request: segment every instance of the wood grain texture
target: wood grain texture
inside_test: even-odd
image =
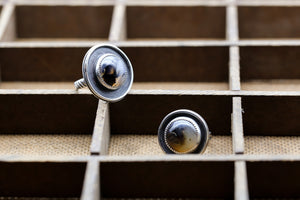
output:
[[[229,49],[225,47],[135,47],[121,47],[130,59],[134,69],[136,82],[228,82],[228,75]],[[30,48],[0,48],[0,61],[2,72],[2,81],[8,81],[73,81],[81,77],[81,64],[88,47],[37,47],[33,48],[28,46]],[[160,59],[163,54],[164,59]],[[18,57],[23,59],[13,59]],[[211,59],[213,57],[216,59]]]
[[[49,81],[74,81],[82,77],[81,66],[82,60],[88,48],[31,48],[27,49],[17,48],[12,48],[8,49],[0,49],[0,58],[2,81],[40,81],[44,82]],[[22,59],[15,59],[20,58]]]
[[[244,145],[243,126],[242,112],[243,112],[242,106],[241,97],[233,97],[233,101],[232,122],[232,128],[231,126],[232,131],[233,149],[235,154],[243,154],[244,152]]]
[[[113,6],[38,6],[20,5],[16,7],[16,15],[17,37],[22,38],[54,38],[58,37],[63,38],[108,38],[112,15]]]
[[[225,82],[134,82],[132,86],[132,90],[229,90],[229,85]],[[0,89],[5,90],[21,90],[19,89],[28,90],[41,90],[39,89],[46,90],[74,90],[74,82],[37,82],[39,81],[33,82],[25,82],[11,81],[9,82],[5,81],[0,83]],[[88,88],[84,88],[79,92],[84,91],[88,91]],[[263,85],[265,82],[260,83]],[[291,84],[287,82],[286,84]]]
[[[129,6],[127,9],[127,34],[128,38],[225,38],[225,8],[219,7],[182,7],[166,6],[162,7],[152,6]]]
[[[130,59],[134,69],[136,82],[224,82],[228,81],[228,73],[229,49],[225,47],[187,47],[142,47],[138,48],[130,47],[124,47],[122,48]]]
[[[260,79],[268,80],[279,79],[299,79],[300,75],[300,68],[297,66],[300,62],[299,54],[300,52],[300,48],[297,46],[278,46],[274,47],[268,46],[269,47],[257,46],[251,47],[240,47],[240,55],[241,63],[240,61],[241,71],[241,81],[255,80]]]
[[[264,1],[250,0],[113,0],[0,0],[2,7],[0,18],[0,65],[1,69],[0,98],[0,132],[4,148],[22,149],[23,141],[26,149],[43,146],[38,155],[12,155],[11,151],[0,156],[0,200],[4,196],[32,198],[67,198],[82,199],[119,198],[159,200],[177,198],[218,199],[299,198],[299,164],[300,160],[298,140],[300,131],[299,122],[299,71],[299,0],[272,0]],[[97,100],[88,89],[74,91],[73,81],[82,77],[81,64],[84,55],[90,47],[100,43],[115,44],[123,50],[132,61],[135,73],[135,81],[132,89],[124,100],[110,105]],[[169,112],[183,108],[193,109],[205,118],[213,136],[204,155],[166,155],[160,150],[155,134],[162,119]],[[71,137],[83,133],[85,139],[92,137],[92,143],[89,150],[89,141],[78,147],[83,140]],[[43,152],[48,148],[54,148],[60,156],[51,156],[51,151]],[[47,141],[48,133],[58,136]],[[22,140],[15,136],[16,133],[27,138]],[[76,153],[84,146],[84,155]],[[11,143],[15,137],[20,143]],[[69,139],[55,140],[65,136]]]
[[[230,54],[229,71],[229,81],[230,89],[236,91],[241,90],[240,75],[240,62],[239,51],[239,47],[230,47]]]
[[[230,4],[226,7],[226,34],[227,40],[228,40],[232,42],[236,42],[239,40],[238,23],[238,13],[236,4],[236,0],[232,0]]]
[[[285,97],[287,98],[277,97],[272,98],[266,97],[242,97],[244,113],[243,117],[244,131],[244,135],[271,136],[299,136],[300,130],[300,126],[299,122],[300,116],[299,96],[293,97]]]
[[[239,9],[239,17],[240,37],[243,38],[299,38],[300,36],[300,10],[299,6],[290,7],[286,6],[282,7],[276,6],[268,6],[259,7],[253,6],[249,7],[245,6],[241,6]]]
[[[127,36],[127,30],[126,11],[126,7],[124,3],[122,2],[120,2],[116,4],[113,11],[112,21],[110,30],[109,39],[111,41],[116,41],[125,40]]]
[[[3,8],[1,11],[0,24],[0,41],[9,41],[13,40],[16,36],[15,31],[16,27],[15,20],[15,5],[11,3],[7,3]]]
[[[110,124],[109,107],[108,103],[103,101],[99,100],[96,117],[94,127],[92,141],[90,149],[91,154],[94,155],[106,155],[108,152],[108,148],[110,137]]]
[[[91,159],[88,163],[86,168],[84,180],[83,187],[80,200],[99,200],[100,198],[100,175],[99,162],[95,159]]]
[[[235,199],[244,200],[249,200],[248,184],[247,175],[246,162],[244,161],[236,161],[235,164],[235,173],[234,177],[235,193]]]

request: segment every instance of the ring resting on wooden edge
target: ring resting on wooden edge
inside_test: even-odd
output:
[[[210,137],[210,133],[207,125],[204,119],[197,113],[190,110],[182,109],[170,113],[163,119],[159,127],[158,132],[158,137],[159,143],[163,151],[169,154],[178,154],[199,153],[203,153],[205,150],[208,143]]]
[[[129,59],[124,52],[114,45],[106,44],[94,46],[88,50],[84,57],[82,64],[82,70],[83,78],[76,81],[74,83],[76,90],[80,89],[87,86],[90,89],[94,96],[105,101],[110,102],[115,102],[120,100],[126,96],[130,89],[132,85],[133,81],[133,69]]]

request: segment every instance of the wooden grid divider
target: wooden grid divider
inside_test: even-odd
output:
[[[8,4],[4,4],[3,7],[1,14],[0,29],[0,41],[9,41],[13,40],[14,37],[15,39],[15,13],[14,15],[15,9],[15,5],[12,3],[6,3]]]
[[[94,127],[92,140],[90,149],[91,155],[106,155],[108,151],[108,147],[110,138],[110,132],[109,111],[109,107],[108,103],[99,100],[95,122]]]
[[[88,162],[85,174],[85,177],[82,192],[80,200],[99,200],[100,198],[100,175],[99,162],[97,159],[91,158]]]
[[[12,83],[8,83],[8,89],[2,89],[1,84],[14,81],[12,75],[2,69],[2,81],[0,85],[0,102],[13,102],[7,106],[13,107],[13,103],[22,100],[25,106],[32,106],[31,98],[50,104],[60,99],[71,105],[61,108],[84,121],[79,123],[85,128],[90,126],[90,119],[84,119],[87,114],[83,112],[87,102],[93,104],[89,109],[97,107],[88,155],[81,157],[76,156],[55,158],[48,157],[44,158],[11,156],[0,156],[0,168],[10,171],[5,167],[11,163],[20,163],[28,168],[23,169],[25,173],[32,169],[27,163],[39,163],[36,168],[42,172],[49,172],[56,163],[67,163],[62,168],[58,168],[60,174],[69,170],[69,166],[78,166],[74,172],[70,171],[69,176],[85,170],[84,180],[75,178],[75,183],[68,182],[68,186],[78,188],[77,182],[82,182],[83,187],[80,199],[103,199],[111,197],[111,189],[107,186],[113,186],[117,194],[125,194],[124,198],[131,195],[135,198],[151,196],[148,189],[140,188],[136,181],[145,177],[157,184],[149,185],[157,189],[156,192],[167,198],[173,198],[171,193],[164,193],[156,186],[160,184],[151,177],[159,177],[161,181],[172,185],[172,177],[167,170],[174,170],[176,166],[187,171],[202,169],[196,172],[195,177],[205,177],[203,170],[211,176],[206,179],[207,185],[214,184],[211,179],[217,180],[229,186],[225,190],[220,185],[215,187],[213,191],[208,188],[206,193],[201,193],[197,190],[183,190],[188,197],[194,197],[198,194],[210,198],[214,191],[221,198],[232,198],[246,200],[254,197],[256,180],[251,176],[256,170],[263,169],[270,163],[275,163],[274,170],[290,169],[294,172],[300,162],[299,154],[293,155],[246,155],[245,135],[253,134],[249,129],[249,122],[254,122],[248,115],[260,113],[246,110],[243,117],[243,105],[247,108],[251,108],[258,103],[258,109],[263,109],[263,103],[269,101],[271,105],[287,105],[286,101],[290,99],[295,108],[291,116],[299,116],[299,91],[276,91],[244,90],[243,85],[246,80],[242,72],[247,67],[242,64],[244,59],[260,61],[256,59],[255,48],[267,51],[278,52],[274,48],[293,48],[297,50],[300,46],[300,39],[280,39],[272,38],[262,40],[258,38],[249,39],[241,37],[239,23],[240,7],[287,6],[300,6],[300,0],[283,1],[279,0],[250,1],[246,0],[184,0],[168,1],[154,0],[133,0],[103,1],[97,0],[89,2],[80,0],[65,1],[45,0],[41,1],[25,0],[10,0],[1,2],[2,7],[0,21],[0,53],[14,59],[14,52],[18,56],[30,57],[36,54],[52,59],[49,55],[56,51],[60,51],[63,56],[70,54],[76,57],[76,61],[65,60],[52,62],[52,70],[56,73],[67,64],[80,66],[79,57],[91,46],[100,42],[106,42],[115,44],[133,56],[133,61],[138,63],[137,70],[137,78],[150,82],[150,88],[139,86],[140,82],[135,82],[136,89],[131,90],[128,96],[118,104],[113,105],[100,101],[96,105],[90,92],[86,90],[76,92],[72,87],[72,79],[63,73],[63,77],[56,77],[51,81],[56,83],[50,89],[38,88],[41,83],[29,78],[20,78],[19,88],[29,80],[33,86],[32,90],[15,88]],[[205,112],[210,119],[216,119],[220,125],[210,124],[213,130],[222,126],[229,129],[228,137],[232,137],[232,155],[177,155],[173,156],[165,155],[148,155],[114,156],[109,154],[110,139],[119,132],[126,130],[126,134],[138,135],[138,131],[150,129],[153,134],[159,118],[163,118],[164,114],[175,107],[169,102],[176,102],[179,106],[186,105]],[[21,6],[67,6],[91,7],[112,6],[111,18],[107,38],[85,39],[74,38],[70,39],[23,39],[19,40],[17,30],[16,7]],[[169,39],[153,38],[131,39],[128,34],[129,13],[132,7],[203,7],[207,8],[216,7],[225,8],[225,17],[224,38]],[[144,79],[139,69],[143,64],[164,58],[163,54],[155,54],[156,51],[179,49],[173,55],[181,55],[187,49],[191,49],[192,54],[209,51],[212,47],[220,54],[210,53],[209,57],[216,56],[215,60],[223,60],[222,67],[228,67],[224,74],[228,74],[227,79],[228,89],[206,90],[204,85],[196,89],[184,88],[184,83],[177,83],[182,89],[171,89],[161,90],[152,88],[155,84],[161,86],[159,81],[164,79],[151,81]],[[156,112],[143,117],[155,120],[135,125],[125,126],[121,124],[123,117],[116,117],[118,111],[133,109],[134,120],[138,120],[139,114],[138,106],[153,107],[151,111]],[[225,107],[221,116],[216,117],[217,111],[212,112],[202,106],[200,102],[211,103],[221,109],[220,103]],[[292,128],[291,132],[280,132],[281,135],[295,134],[298,138],[296,122],[291,122]],[[290,195],[297,193],[293,184],[298,177],[295,173],[295,177],[288,185],[292,189],[286,192]],[[163,111],[158,111],[154,109],[162,100],[169,103]],[[21,61],[12,60],[13,65],[18,72],[22,69]],[[27,110],[16,104],[16,113],[21,116]],[[142,60],[137,55],[148,58],[146,53],[162,57],[160,58],[153,56],[152,60]],[[224,82],[223,73],[217,78],[213,77],[208,81]],[[229,124],[222,124],[220,119],[224,116],[230,118]],[[192,177],[192,183],[205,187],[205,182],[200,182]],[[60,119],[54,119],[55,113],[44,115],[58,123]],[[210,59],[202,58],[204,66],[211,64]],[[130,174],[137,173],[141,176],[129,180]],[[70,95],[78,99],[79,103],[70,102]],[[0,116],[1,121],[9,125],[10,120]],[[128,179],[116,179],[123,172]],[[136,191],[130,190],[130,184],[140,189]],[[86,168],[79,166],[73,162],[86,164]],[[27,64],[34,64],[34,59],[29,59]],[[73,111],[79,106],[82,113]],[[274,113],[282,111],[282,109],[274,108]],[[149,166],[152,166],[152,174],[148,174]],[[58,83],[59,78],[64,79],[65,83]],[[281,186],[280,180],[286,180],[281,176],[277,185]],[[175,191],[176,197],[181,197],[179,191]],[[19,127],[18,131],[27,127],[24,122],[23,127]],[[78,130],[84,130],[80,125],[76,125]],[[220,173],[220,169],[226,169],[226,173]],[[49,125],[49,129],[58,130],[53,127]],[[8,67],[7,62],[1,68]],[[221,63],[213,64],[216,68]],[[45,110],[50,113],[51,108]],[[1,56],[4,61],[6,56]],[[23,52],[33,51],[27,54]],[[192,102],[191,98],[198,102]],[[142,104],[139,100],[145,100]],[[46,74],[47,80],[50,76]],[[69,128],[70,124],[64,126]],[[128,188],[126,192],[123,187]],[[288,74],[288,78],[293,76]]]
[[[242,114],[242,110],[241,97],[233,97],[233,103],[232,122],[232,131],[233,147],[234,153],[239,154],[243,154],[244,152],[244,142],[243,131]]]
[[[249,198],[249,195],[247,181],[248,183],[247,176],[246,161],[235,161],[235,174],[234,178],[235,182],[235,199],[246,200],[250,199]]]
[[[110,32],[109,36],[109,40],[112,41],[118,41],[125,40],[126,38],[126,7],[123,1],[117,1],[115,6],[114,7],[113,15],[112,20]]]

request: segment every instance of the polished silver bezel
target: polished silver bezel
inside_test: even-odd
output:
[[[202,134],[207,136],[205,141],[203,147],[199,153],[200,154],[204,153],[207,147],[209,139],[211,138],[211,132],[210,132],[207,124],[205,120],[197,113],[193,111],[186,109],[178,109],[180,110],[176,110],[170,113],[166,116],[164,118],[161,123],[159,127],[159,130],[161,130],[163,125],[163,122],[167,120],[166,119],[170,118],[170,116],[176,115],[178,113],[187,113],[194,116],[196,118],[201,122],[204,128],[205,132],[201,133]],[[162,149],[164,151],[163,147],[161,146],[160,146]],[[172,151],[173,152],[171,148],[170,151]],[[202,138],[201,139],[202,141]]]
[[[130,90],[132,86],[134,77],[133,70],[130,70],[131,76],[132,77],[128,88],[124,94],[116,98],[107,98],[96,92],[92,85],[90,83],[89,77],[87,76],[87,72],[88,62],[91,55],[96,49],[103,47],[107,47],[112,49],[118,52],[126,61],[129,65],[131,69],[133,69],[130,61],[126,55],[122,50],[117,47],[113,45],[107,44],[102,44],[100,45],[96,45],[90,48],[85,55],[83,61],[82,65],[82,69],[83,77],[88,87],[91,91],[96,97],[105,101],[112,102],[116,102],[124,98]]]

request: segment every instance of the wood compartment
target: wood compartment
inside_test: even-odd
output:
[[[15,9],[15,40],[22,39],[45,39],[49,38],[56,39],[63,38],[76,39],[74,38],[83,39],[92,39],[90,38],[104,39],[108,38],[112,15],[113,6],[104,5],[100,6],[88,6],[74,5],[70,6],[66,5],[18,5]]]
[[[166,89],[207,90],[229,90],[228,77],[228,67],[229,53],[228,47],[207,47],[203,46],[193,47],[185,46],[187,47],[170,47],[167,46],[163,47],[121,47],[130,59],[134,70],[134,82],[133,89]]]
[[[300,195],[299,185],[300,171],[300,161],[277,161],[267,162],[260,161],[262,162],[247,162],[247,169],[248,181],[249,193],[250,199],[299,199]]]
[[[300,139],[299,135],[300,131],[299,121],[300,115],[300,101],[299,97],[285,96],[281,97],[277,96],[261,97],[242,97],[242,106],[244,111],[243,118],[245,141],[245,154],[278,155],[278,154],[299,155],[300,153],[299,145]]]
[[[0,162],[0,185],[1,189],[0,193],[1,199],[72,199],[79,199],[81,192],[86,165],[84,162],[34,162]]]
[[[225,39],[225,19],[226,11],[225,7],[203,6],[132,6],[128,6],[126,9],[127,39],[179,39],[177,38],[186,39]]]
[[[300,60],[299,56],[300,50],[300,46],[247,46],[243,47],[240,47],[241,69],[241,85],[243,90],[249,90],[272,91],[300,91],[300,70],[299,66]]]
[[[3,82],[12,82],[16,81],[33,82],[72,82],[82,77],[81,66],[82,61],[84,56],[88,49],[89,48],[72,48],[64,47],[60,48],[42,47],[29,48],[23,47],[17,48],[14,47],[10,48],[0,48],[0,52],[1,76]]]
[[[201,161],[191,162],[181,161],[159,161],[153,162],[149,161],[143,162],[106,162],[100,163],[100,169],[101,195],[104,199],[109,198],[139,198],[152,198],[150,199],[161,198],[171,199],[178,198],[209,199],[233,199],[233,189],[234,163],[229,161]]]
[[[210,200],[214,199],[259,200],[300,199],[299,177],[300,159],[300,124],[300,55],[300,1],[216,0],[211,1],[197,0],[141,0],[96,0],[92,1],[76,0],[0,0],[0,200],[78,200],[102,199],[107,200]],[[76,92],[73,83],[82,77],[82,59],[92,45],[106,43],[116,44],[131,60],[135,77],[132,89],[121,102],[109,103],[96,99],[87,88]],[[212,136],[203,155],[166,155],[159,146],[157,132],[162,119],[169,113],[178,109],[189,109],[198,113],[206,120]]]
[[[3,95],[0,100],[0,122],[0,138],[1,142],[0,155],[37,156],[68,156],[89,155],[89,150],[91,142],[93,128],[97,105],[97,100],[91,95],[40,95]]]
[[[239,8],[238,6],[239,35],[241,39],[250,38],[265,39],[278,38],[285,39],[289,38],[300,39],[300,6],[240,6]]]
[[[134,71],[134,80],[133,89],[156,89],[173,90],[177,89],[184,90],[229,90],[228,77],[228,64],[229,56],[228,47],[211,47],[207,46],[191,47],[152,47],[120,46],[130,59],[132,63]],[[0,85],[0,89],[74,89],[73,82],[82,77],[81,64],[84,56],[89,47],[37,47],[33,48],[25,47],[12,47],[10,48],[0,48],[1,77],[3,82]]]
[[[232,102],[231,97],[223,96],[184,96],[148,95],[129,95],[120,102],[110,105],[111,134],[108,155],[157,155],[164,154],[158,145],[157,131],[162,119],[169,113],[178,109],[189,109],[194,111],[201,115],[205,119],[212,134],[212,137],[205,152],[206,155],[223,154],[232,154],[233,152],[232,148],[231,123],[231,118]]]

